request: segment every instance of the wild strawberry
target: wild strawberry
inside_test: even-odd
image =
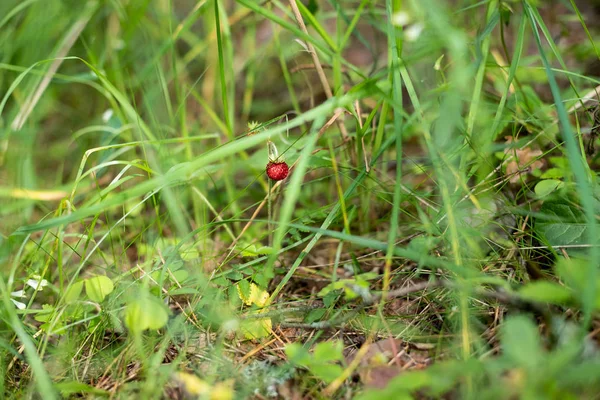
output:
[[[284,179],[288,176],[289,172],[289,168],[286,162],[282,161],[270,161],[266,167],[266,172],[269,178],[275,181],[279,181]]]

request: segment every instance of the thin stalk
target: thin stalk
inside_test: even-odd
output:
[[[271,199],[273,183],[271,179],[268,179],[268,191],[267,195],[268,225],[268,246],[271,247],[273,243],[273,239],[272,216],[272,197]]]

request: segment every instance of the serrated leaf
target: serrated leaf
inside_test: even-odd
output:
[[[251,292],[250,291],[250,285],[248,281],[244,280],[238,282],[236,286],[239,298],[241,299],[243,303],[247,305],[251,305],[252,303],[250,296]]]
[[[108,294],[109,294],[114,290],[114,286],[112,281],[107,276],[99,275],[94,277],[86,279],[85,282],[85,287],[87,296],[93,301],[98,302],[102,302]]]
[[[238,294],[241,300],[247,305],[251,305],[253,304],[259,307],[264,307],[269,297],[269,293],[259,288],[255,283],[250,283],[248,286],[248,282],[244,280],[237,283]]]
[[[268,255],[273,253],[274,251],[275,250],[271,247],[266,246],[262,246],[257,248],[257,253],[260,255]]]
[[[265,270],[261,270],[263,271],[255,273],[252,276],[252,280],[258,285],[261,287],[267,287],[272,276],[270,278],[269,275],[273,275],[272,274]]]
[[[255,245],[251,245],[243,248],[240,252],[241,256],[246,257],[253,257],[258,255],[256,251],[256,247]]]
[[[227,288],[227,297],[229,301],[229,305],[230,305],[232,309],[237,309],[241,306],[242,302],[242,301],[239,296],[238,290],[237,289],[237,285],[232,285]]]
[[[227,287],[231,284],[230,283],[225,277],[217,277],[211,280],[211,281],[214,285],[222,287]]]
[[[256,284],[252,283],[250,286],[250,298],[251,302],[259,307],[264,307],[266,304],[269,297],[269,293],[259,288]]]
[[[572,293],[569,289],[557,283],[548,281],[535,281],[526,285],[519,290],[520,297],[530,300],[535,301],[554,304],[564,304],[570,300]]]
[[[232,270],[227,272],[226,277],[231,280],[236,281],[240,280],[244,278],[244,275],[240,272],[236,270]]]
[[[253,319],[247,319],[242,321],[240,328],[242,332],[247,339],[257,339],[269,336],[272,331],[272,322],[270,318],[260,318],[256,319],[252,318]],[[258,313],[264,312],[266,310],[259,310]]]

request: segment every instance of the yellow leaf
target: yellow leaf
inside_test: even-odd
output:
[[[252,283],[250,286],[250,296],[251,302],[255,304],[260,307],[263,307],[266,303],[269,297],[269,293],[259,288],[256,284]]]
[[[215,384],[210,395],[210,400],[233,400],[234,396],[233,386],[234,382],[233,380],[229,380],[221,382]]]
[[[207,395],[211,390],[210,384],[192,374],[187,373],[183,372],[177,372],[175,376],[180,381],[186,392],[187,392],[191,395],[196,396]]]
[[[256,339],[269,336],[272,331],[272,322],[270,318],[262,318],[258,319],[253,318],[249,319],[243,320],[240,328],[244,335],[248,339]],[[262,313],[266,312],[266,310],[260,310],[256,313]]]
[[[255,304],[259,307],[265,306],[269,297],[269,293],[266,291],[261,289],[254,283],[249,284],[248,289],[242,287],[244,281],[240,281],[236,286],[239,298],[243,301],[244,304],[249,305]],[[244,283],[246,285],[248,283]]]
[[[234,381],[230,380],[219,382],[212,385],[196,376],[192,374],[184,372],[178,372],[174,374],[177,381],[178,380],[184,389],[190,397],[198,397],[213,400],[232,400],[235,394],[233,388]]]

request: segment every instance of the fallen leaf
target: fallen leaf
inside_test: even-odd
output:
[[[515,183],[519,182],[521,175],[526,174],[534,170],[543,168],[545,164],[544,160],[536,158],[542,155],[542,151],[538,149],[533,149],[529,147],[521,148],[512,148],[509,145],[504,151],[508,156],[512,157],[506,165],[505,173],[511,183]],[[511,136],[504,137],[508,146],[514,139]]]

